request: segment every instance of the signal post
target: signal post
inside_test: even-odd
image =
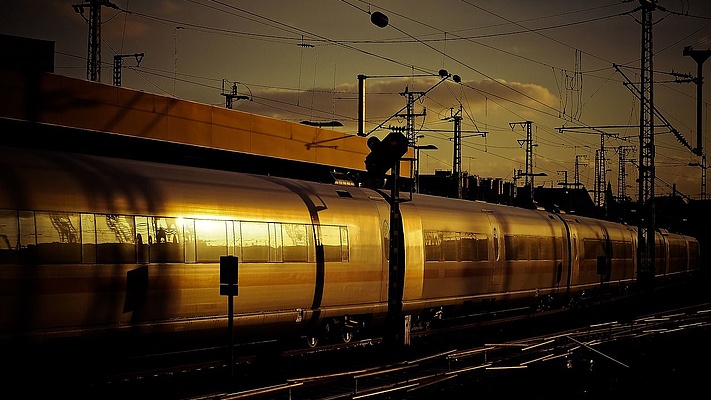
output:
[[[400,213],[399,185],[398,180],[400,172],[400,160],[408,151],[408,140],[401,132],[393,131],[381,141],[376,137],[369,138],[368,145],[371,151],[365,159],[366,169],[368,173],[367,185],[376,190],[383,189],[386,171],[391,170],[389,183],[390,187],[389,203],[390,207],[389,236],[388,311],[384,341],[389,345],[396,347],[409,344],[409,325],[402,313],[402,305],[405,271],[405,265],[403,235],[403,226]]]
[[[234,256],[220,256],[220,295],[226,295],[228,298],[228,329],[229,343],[230,383],[234,378],[234,296],[238,296],[238,257]]]

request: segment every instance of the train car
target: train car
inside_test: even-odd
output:
[[[220,294],[219,263],[221,255],[236,255],[239,261],[238,292],[234,302],[235,335],[238,341],[302,337],[313,347],[326,333],[348,342],[356,332],[382,323],[388,313],[390,205],[386,195],[377,190],[150,162],[50,151],[0,147],[0,343],[5,350],[35,343],[48,344],[99,338],[166,341],[169,337],[225,332],[228,318],[227,297]],[[414,194],[400,203],[405,271],[401,310],[423,324],[434,319],[476,312],[498,311],[569,301],[591,291],[632,286],[636,279],[636,228],[582,217],[469,201]],[[662,277],[688,274],[699,268],[699,246],[695,238],[659,231],[657,270]]]

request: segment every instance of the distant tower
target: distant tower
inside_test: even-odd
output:
[[[232,110],[234,100],[246,100],[250,97],[243,95],[238,94],[237,82],[233,82],[231,88],[230,92],[225,92],[225,84],[228,82],[223,78],[222,85],[222,91],[221,95],[225,97],[225,107]]]
[[[100,82],[101,78],[101,7],[106,6],[119,10],[116,5],[107,0],[86,0],[81,4],[72,6],[74,11],[84,16],[84,9],[89,8],[89,17],[84,17],[87,21],[89,25],[88,44],[87,71],[87,80]]]
[[[619,146],[618,149],[619,158],[618,167],[618,201],[626,201],[627,197],[626,188],[627,183],[626,182],[627,173],[626,170],[626,164],[631,161],[626,156],[628,152],[633,148],[629,146]]]
[[[138,66],[144,56],[144,53],[137,53],[133,54],[128,54],[122,55],[120,54],[114,55],[113,80],[113,84],[116,86],[121,86],[122,66],[122,59],[129,57],[135,57]]]

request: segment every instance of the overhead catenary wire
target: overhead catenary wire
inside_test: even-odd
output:
[[[520,107],[537,112],[541,112],[541,107],[531,107],[531,105],[519,102],[516,102],[516,96],[511,97],[506,95],[502,96],[498,94],[489,92],[478,92],[486,99],[485,102],[487,103],[491,102],[493,104],[498,101],[500,104],[504,105],[508,104],[510,100],[514,100],[510,105],[515,105],[516,107],[504,107],[515,113],[514,108]],[[234,8],[224,9],[225,2],[218,2],[209,1],[211,2],[203,1],[199,2],[195,1],[191,1],[192,3],[197,4],[204,6],[206,5],[212,7],[216,10],[220,10],[220,12],[231,12],[233,15],[239,13],[237,10],[236,12]],[[449,30],[442,32],[447,32],[446,37],[448,43],[455,40],[459,40],[454,33],[450,34]],[[269,22],[269,26],[274,27],[280,29],[284,28],[284,25],[276,23]],[[468,90],[462,92],[466,93],[470,89],[477,89],[477,85],[470,85],[470,87],[463,86]],[[427,41],[430,39],[418,35],[415,37],[421,40],[419,41]],[[334,45],[336,41],[332,40],[326,40],[322,43],[326,43],[330,45]],[[555,117],[555,113],[543,113],[542,115],[548,116]],[[189,78],[180,80],[186,83],[192,79]],[[316,93],[316,89],[315,84],[312,90],[312,95]],[[257,17],[251,16],[249,17],[255,20],[261,20]],[[522,117],[522,115],[516,113],[515,115],[518,117]],[[410,69],[414,66],[407,64]],[[320,41],[320,38],[315,38],[314,40]],[[443,53],[447,54],[449,52],[445,52],[440,49]],[[411,42],[417,42],[414,40],[410,39]],[[300,87],[296,92],[299,93],[300,91]],[[264,87],[269,87],[269,85],[264,85]],[[556,24],[551,24],[551,26],[558,25]],[[553,107],[549,110],[555,110]],[[299,31],[296,32],[304,32],[303,30]],[[440,38],[444,35],[440,34]],[[538,124],[539,127],[543,125]],[[230,6],[227,3],[226,6]]]

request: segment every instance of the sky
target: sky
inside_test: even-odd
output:
[[[531,122],[532,165],[536,186],[555,187],[566,179],[573,184],[577,165],[579,181],[591,191],[595,186],[595,159],[604,153],[606,177],[615,195],[622,194],[619,184],[621,153],[626,172],[624,194],[636,200],[640,105],[634,91],[639,87],[642,40],[640,1],[636,0],[437,0],[292,0],[110,0],[115,7],[102,7],[101,44],[101,83],[113,84],[113,55],[123,55],[122,87],[223,107],[226,96],[234,87],[245,99],[234,101],[233,109],[290,121],[341,121],[342,127],[329,128],[350,136],[357,134],[358,74],[366,75],[365,133],[382,138],[394,127],[405,127],[406,92],[418,93],[412,109],[418,145],[435,145],[439,150],[421,150],[420,174],[452,169],[454,117],[461,117],[462,141],[461,170],[483,178],[501,178],[512,182],[518,170],[526,170],[526,120]],[[701,159],[671,133],[672,128],[693,148],[696,142],[697,62],[683,53],[686,46],[702,52],[711,48],[711,0],[658,0],[652,15],[653,78],[654,105],[661,118],[656,118],[655,141],[656,195],[669,195],[673,188],[691,198],[700,199],[702,175]],[[55,73],[87,80],[88,7],[82,15],[71,6],[87,2],[80,0],[0,0],[0,33],[55,41]],[[702,132],[704,153],[709,145],[711,85],[703,85]],[[388,25],[380,28],[370,21],[375,12],[387,15]],[[702,75],[711,75],[710,62],[703,64]],[[143,52],[140,62],[132,55]]]

